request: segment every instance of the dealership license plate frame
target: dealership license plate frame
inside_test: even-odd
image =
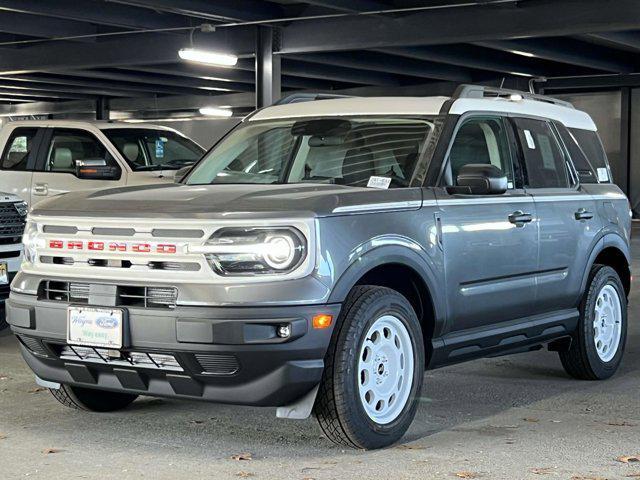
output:
[[[119,308],[70,305],[67,309],[67,343],[73,345],[119,350],[123,348],[124,344],[124,326],[126,318],[126,313],[124,309]],[[81,326],[76,325],[72,327],[72,316],[84,314],[87,321]],[[105,319],[112,323],[115,321],[115,327],[111,327],[99,326],[97,320]],[[102,336],[105,340],[103,341],[99,340]],[[80,328],[85,329],[78,332]]]

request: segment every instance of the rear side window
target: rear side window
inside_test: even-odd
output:
[[[514,120],[524,159],[527,176],[527,185],[531,188],[569,188],[569,182],[566,163],[564,155],[556,137],[548,122],[539,120],[518,118]]]
[[[578,143],[573,134],[563,125],[559,123],[555,123],[556,126],[561,138],[567,149],[577,172],[581,183],[598,183],[597,171]]]
[[[598,178],[600,182],[610,182],[609,174],[608,163],[605,151],[599,136],[595,131],[586,130],[574,128],[570,128],[569,131],[575,139],[592,166],[596,169],[597,178]]]
[[[13,132],[8,141],[2,156],[1,167],[3,170],[26,171],[28,166],[28,161],[35,142],[34,141],[37,132],[37,128],[16,128]]]

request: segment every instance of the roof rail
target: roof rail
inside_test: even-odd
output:
[[[321,100],[344,98],[350,98],[354,97],[350,95],[346,95],[323,93],[295,93],[284,97],[273,103],[273,105],[283,105],[287,104],[298,103]]]
[[[454,99],[463,98],[498,98],[513,99],[514,96],[520,96],[520,98],[548,103],[569,108],[576,108],[569,102],[543,95],[522,91],[493,87],[489,86],[473,85],[464,84],[459,86],[456,90],[452,98]]]

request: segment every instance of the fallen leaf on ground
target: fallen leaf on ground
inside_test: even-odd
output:
[[[231,456],[231,459],[238,461],[247,461],[252,460],[252,454],[247,452],[248,453],[242,453],[234,455]]]
[[[630,423],[626,421],[614,422],[616,421],[610,421],[612,422],[607,422],[606,424],[611,426],[628,427],[634,427],[638,425],[636,424]]]
[[[425,447],[418,445],[405,444],[401,444],[396,446],[397,449],[406,450],[423,450],[426,448]]]
[[[7,435],[0,433],[0,440],[3,440],[7,438]]]
[[[479,474],[473,472],[467,471],[456,472],[455,475],[456,477],[464,479],[474,479],[479,478]]]
[[[538,423],[540,420],[537,418],[524,418],[523,420],[527,422],[534,423]]]
[[[9,378],[8,376],[4,375],[0,375],[0,380],[8,380]]]
[[[624,477],[628,478],[640,478],[640,473],[631,473],[633,474],[629,474]]]
[[[44,455],[45,454],[53,454],[62,452],[63,450],[55,448],[47,448],[43,450]]]
[[[625,464],[632,463],[640,462],[640,455],[634,455],[630,456],[621,456],[616,459],[618,461]]]
[[[192,420],[188,423],[193,424],[202,424],[205,422],[201,420]]]
[[[533,468],[530,470],[533,474],[540,475],[547,475],[552,473],[554,469],[549,467],[543,467],[541,468]]]
[[[590,477],[578,476],[575,476],[571,477],[571,480],[608,480],[607,478],[603,477]]]
[[[28,393],[33,394],[41,392],[47,390],[46,388],[40,387],[35,387],[37,388],[33,388],[29,390],[28,389]]]
[[[251,472],[241,471],[240,471],[236,473],[236,476],[243,478],[246,478],[254,476],[255,474]]]

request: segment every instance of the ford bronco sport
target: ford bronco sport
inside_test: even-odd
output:
[[[614,183],[592,119],[569,104],[539,95],[463,85],[452,98],[347,98],[292,102],[257,110],[226,136],[178,183],[117,188],[89,193],[72,193],[37,205],[30,215],[24,238],[26,259],[12,286],[7,318],[38,381],[66,406],[93,411],[113,411],[128,406],[139,394],[275,407],[280,418],[306,418],[313,411],[328,438],[347,447],[378,448],[398,441],[413,420],[421,393],[424,370],[482,357],[529,351],[545,346],[557,352],[568,375],[582,379],[604,379],[614,374],[623,356],[627,327],[630,220],[628,200]]]

